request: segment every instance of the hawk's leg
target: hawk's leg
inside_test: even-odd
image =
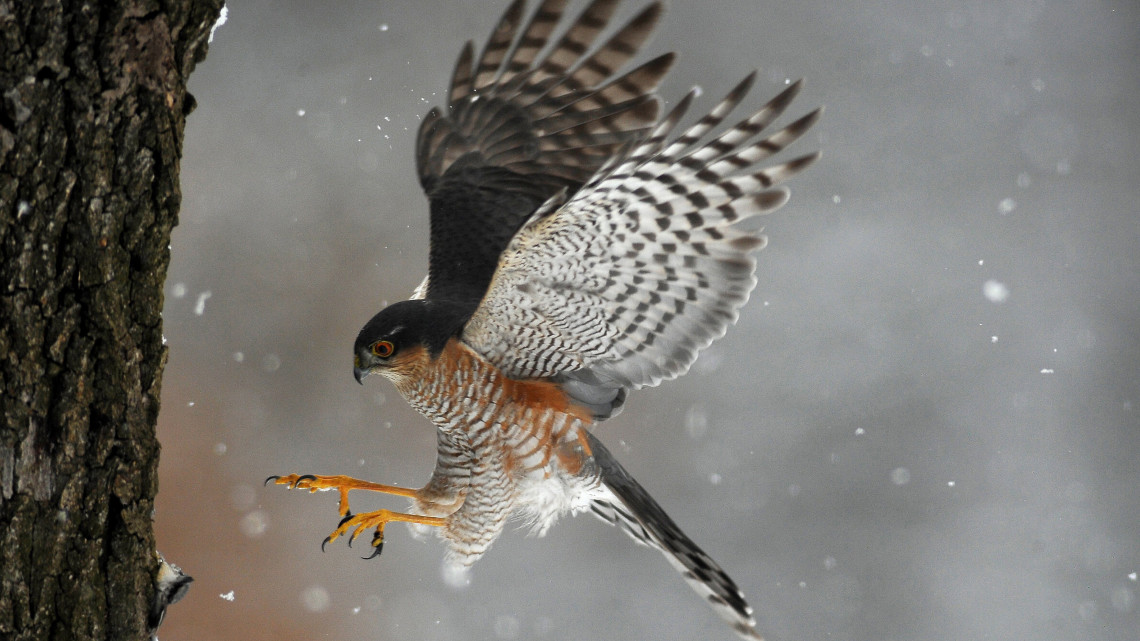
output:
[[[341,475],[329,476],[323,476],[291,474],[287,476],[270,476],[266,481],[266,485],[271,481],[276,484],[285,485],[292,489],[307,489],[311,492],[332,490],[337,489],[339,493],[338,513],[343,517],[349,515],[348,492],[352,490],[365,490],[413,498],[419,498],[419,490],[375,483]]]
[[[422,498],[419,490],[375,483],[341,475],[325,476],[291,474],[287,476],[271,476],[265,481],[287,486],[291,489],[307,489],[311,492],[336,489],[339,494],[338,513],[343,517],[336,530],[325,539],[321,547],[351,530],[349,545],[367,528],[376,528],[371,545],[376,549],[371,557],[379,555],[383,544],[383,531],[386,524],[394,521],[441,527],[446,523],[444,518],[409,514],[382,509],[357,515],[351,514],[348,502],[348,493],[352,490],[361,490],[378,492],[417,499]]]
[[[325,545],[351,530],[351,534],[348,541],[350,546],[363,531],[369,528],[375,528],[371,545],[375,551],[368,558],[372,558],[377,556],[382,552],[384,528],[388,522],[405,522],[431,526],[442,527],[446,525],[445,518],[394,512],[384,509],[376,511],[347,516],[341,521],[336,530],[328,536],[322,544],[322,550]]]

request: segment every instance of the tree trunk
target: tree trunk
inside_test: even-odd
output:
[[[147,639],[147,616],[155,594],[156,558],[152,513],[157,487],[159,390],[166,354],[162,336],[163,286],[169,261],[169,241],[180,203],[179,166],[185,118],[195,104],[185,87],[188,75],[205,54],[207,39],[223,0],[105,1],[0,0],[0,449],[0,639]]]

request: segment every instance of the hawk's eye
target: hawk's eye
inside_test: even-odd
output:
[[[393,343],[385,340],[375,342],[371,345],[370,350],[372,354],[380,358],[387,358],[391,356],[395,350]]]

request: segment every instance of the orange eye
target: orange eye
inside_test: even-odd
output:
[[[372,344],[370,349],[372,354],[380,358],[388,358],[394,353],[394,344],[388,341],[381,340]]]

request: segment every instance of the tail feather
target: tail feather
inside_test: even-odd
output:
[[[690,587],[707,601],[720,617],[730,624],[742,638],[754,641],[761,641],[752,612],[739,588],[714,560],[689,539],[648,493],[620,464],[607,449],[593,434],[588,434],[589,443],[605,489],[592,503],[591,509],[597,517],[626,531],[636,542],[659,550],[682,575]]]

